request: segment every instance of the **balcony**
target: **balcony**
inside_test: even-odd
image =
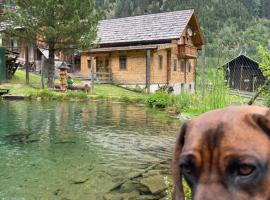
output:
[[[197,48],[189,45],[181,44],[182,45],[178,45],[178,55],[180,58],[189,59],[193,59],[197,58]]]

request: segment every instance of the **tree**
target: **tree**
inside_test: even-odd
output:
[[[258,96],[265,91],[267,91],[268,96],[267,101],[268,107],[270,102],[269,97],[269,92],[270,74],[270,52],[261,45],[259,45],[258,50],[261,60],[261,62],[259,66],[260,69],[262,70],[263,74],[266,78],[267,79],[265,83],[250,100],[248,103],[250,105],[252,105],[255,101]]]
[[[54,78],[55,70],[54,61],[55,53],[69,49],[77,49],[88,48],[91,46],[91,42],[96,38],[97,25],[99,17],[99,13],[95,10],[93,0],[16,0],[12,0],[17,6],[16,11],[8,11],[5,16],[5,20],[10,20],[12,24],[7,31],[9,34],[15,35],[28,41],[34,42],[44,46],[49,50],[48,69],[48,87],[53,88],[54,86]],[[13,28],[18,26],[23,28],[25,31],[19,31]]]

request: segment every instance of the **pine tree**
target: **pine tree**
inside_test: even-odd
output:
[[[10,11],[5,16],[5,20],[9,20],[12,21],[12,26],[7,31],[9,34],[18,36],[28,41],[36,42],[37,40],[39,44],[43,44],[49,49],[48,70],[48,87],[54,87],[54,76],[55,72],[54,57],[56,52],[67,49],[76,49],[89,47],[92,40],[94,40],[96,36],[96,28],[99,16],[99,15],[94,8],[94,4],[92,0],[23,0],[25,1],[17,0],[12,1],[18,6],[16,12]],[[14,30],[14,27],[19,27],[23,27],[24,31]]]

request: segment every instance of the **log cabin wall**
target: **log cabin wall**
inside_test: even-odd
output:
[[[145,51],[143,50],[139,50],[137,51],[117,52],[113,52],[111,56],[111,65],[112,79],[114,83],[129,84],[145,84],[146,80],[146,60]],[[120,57],[122,58],[126,58],[126,68],[121,70],[120,66]]]
[[[88,65],[88,61],[91,57],[100,58],[104,56],[108,58],[110,63],[110,71],[112,74],[112,82],[119,84],[125,84],[129,85],[134,84],[145,84],[146,80],[146,59],[145,50],[138,50],[134,51],[125,51],[113,52],[105,54],[99,53],[94,54],[86,53],[81,55],[81,71],[84,73],[90,73],[90,69]],[[151,58],[150,77],[151,84],[160,84],[193,83],[195,79],[195,59],[182,59],[178,57],[178,50],[176,45],[170,48],[170,57],[168,57],[168,48],[164,49],[152,50]],[[120,69],[120,57],[126,57],[126,69]],[[172,65],[168,66],[167,59],[170,59]],[[96,61],[94,64],[95,71],[96,73]],[[167,72],[171,72],[170,77]],[[172,68],[168,71],[168,67]],[[170,78],[168,81],[169,76]]]

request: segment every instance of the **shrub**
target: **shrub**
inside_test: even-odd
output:
[[[146,103],[150,106],[156,108],[164,108],[168,105],[170,96],[167,92],[161,91],[159,91],[153,94],[148,95],[146,98]]]

